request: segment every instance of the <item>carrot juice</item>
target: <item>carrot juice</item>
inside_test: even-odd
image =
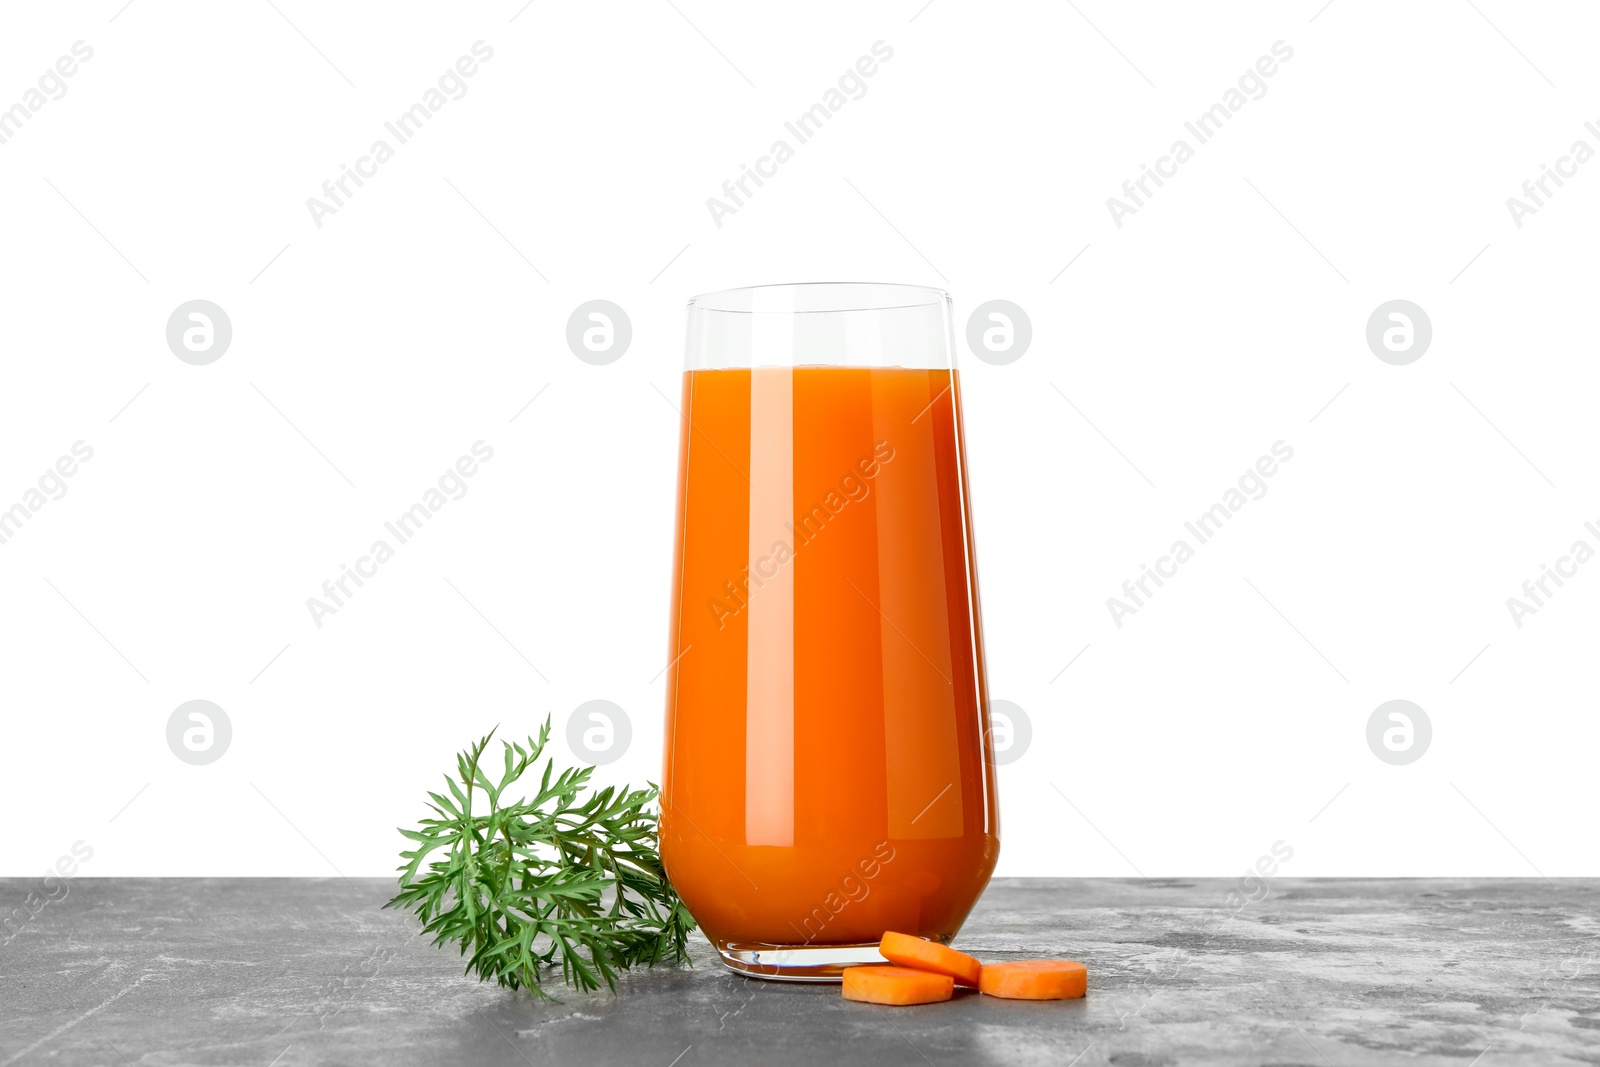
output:
[[[761,366],[687,371],[683,380],[678,507],[660,842],[667,875],[730,967],[768,950],[873,945],[890,929],[949,942],[982,892],[998,858],[998,818],[960,419],[960,385],[955,370],[870,366]]]

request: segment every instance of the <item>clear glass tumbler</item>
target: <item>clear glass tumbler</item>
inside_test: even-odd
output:
[[[834,981],[846,964],[881,960],[874,947],[887,929],[950,942],[986,885],[998,857],[998,815],[957,375],[947,294],[906,284],[821,283],[756,287],[698,296],[690,302],[687,361],[682,388],[678,504],[659,847],[670,878],[728,967],[753,976]]]

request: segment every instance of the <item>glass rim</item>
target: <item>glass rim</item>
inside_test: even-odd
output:
[[[950,300],[949,292],[933,287],[913,284],[863,281],[813,281],[809,282],[778,283],[730,288],[696,295],[689,299],[687,306],[690,310],[726,314],[840,314],[885,311],[946,305]],[[763,295],[775,297],[770,306],[759,306]]]

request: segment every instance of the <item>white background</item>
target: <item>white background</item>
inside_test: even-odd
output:
[[[1590,163],[1519,229],[1504,203],[1600,118],[1589,5],[1347,0],[1219,5],[897,3],[772,5],[653,0],[617,4],[337,5],[106,0],[84,5],[8,5],[0,19],[0,108],[14,104],[78,40],[95,55],[0,151],[0,507],[10,507],[79,439],[95,456],[0,551],[0,683],[7,874],[35,875],[81,838],[95,850],[81,874],[385,875],[454,751],[495,724],[522,735],[596,697],[616,701],[632,718],[633,747],[600,780],[658,777],[678,417],[685,297],[737,284],[843,278],[936,284],[955,294],[957,334],[981,301],[1014,300],[1032,317],[1032,348],[1006,367],[961,354],[992,695],[1026,709],[1033,743],[1002,771],[1003,875],[1231,875],[1283,839],[1293,875],[1597,874],[1600,842],[1592,832],[1598,564],[1581,571],[1519,630],[1504,602],[1599,520],[1593,261],[1600,162]],[[1143,610],[1116,628],[1104,603],[1280,439],[1295,457]],[[430,525],[319,630],[305,605],[480,438],[495,455]],[[881,39],[895,54],[829,124],[719,229],[704,204]],[[1115,226],[1105,204],[1280,39],[1294,58],[1135,215]],[[481,39],[495,54],[426,128],[319,229],[305,205]],[[1396,297],[1421,304],[1434,324],[1432,347],[1409,367],[1380,363],[1363,337],[1373,308]],[[164,340],[168,315],[195,297],[221,304],[235,330],[230,350],[208,367],[180,363]],[[632,347],[609,367],[580,363],[563,339],[569,313],[600,297],[631,315]],[[218,763],[190,767],[167,750],[167,716],[197,697],[227,710],[234,739]],[[1425,708],[1434,740],[1417,763],[1390,767],[1367,749],[1367,717],[1395,697]]]

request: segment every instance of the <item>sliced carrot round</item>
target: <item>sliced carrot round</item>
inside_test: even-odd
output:
[[[1010,999],[1039,1000],[1074,999],[1085,997],[1087,973],[1083,963],[1064,960],[1029,960],[983,964],[978,985],[981,992],[988,995]]]
[[[842,992],[844,999],[876,1004],[902,1006],[947,1001],[951,999],[954,983],[952,977],[907,968],[879,965],[850,966],[843,971]]]
[[[962,985],[973,987],[978,986],[982,964],[974,957],[921,937],[894,932],[885,932],[879,947],[880,954],[893,963],[902,966],[949,976]]]

